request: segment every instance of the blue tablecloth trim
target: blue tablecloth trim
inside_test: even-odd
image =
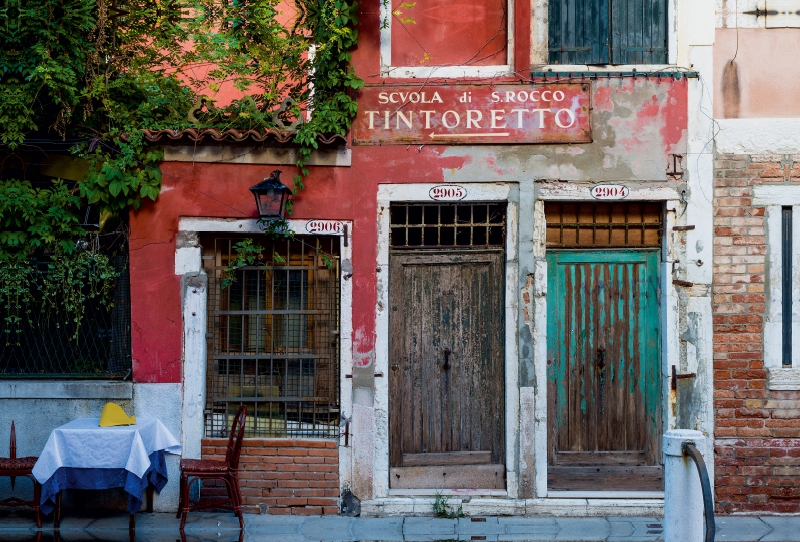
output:
[[[142,495],[148,484],[153,485],[159,493],[168,481],[165,459],[163,449],[149,454],[150,466],[142,478],[122,468],[118,469],[102,469],[61,467],[42,485],[41,502],[41,512],[46,515],[51,513],[55,507],[55,498],[59,491],[66,489],[106,489],[122,487],[128,495],[128,511],[133,515],[140,510],[142,503]]]

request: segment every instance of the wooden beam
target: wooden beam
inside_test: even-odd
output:
[[[390,468],[390,488],[395,489],[505,489],[505,466],[498,464],[488,465],[462,465]]]
[[[428,453],[416,454],[403,454],[402,459],[402,467],[440,466],[459,465],[468,465],[491,464],[492,451],[458,451],[456,452]]]
[[[600,466],[596,467],[548,467],[548,490],[562,491],[575,490],[585,491],[592,490],[615,491],[662,491],[664,486],[663,471],[662,466],[634,467],[611,467]]]

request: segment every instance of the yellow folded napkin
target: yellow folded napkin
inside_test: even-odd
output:
[[[120,405],[110,402],[108,402],[104,407],[101,414],[99,422],[99,427],[124,426],[136,424],[135,416],[127,416]]]

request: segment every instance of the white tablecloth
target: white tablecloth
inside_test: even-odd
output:
[[[33,476],[43,485],[60,467],[85,468],[123,468],[141,478],[150,466],[150,454],[159,450],[174,454],[181,454],[181,447],[178,441],[157,418],[137,418],[136,424],[129,426],[99,427],[99,418],[79,418],[53,430],[33,469]]]

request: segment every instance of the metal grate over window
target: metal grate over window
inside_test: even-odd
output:
[[[390,208],[391,245],[393,249],[413,248],[488,247],[503,247],[505,243],[506,203],[471,203],[469,204],[392,204]]]
[[[0,378],[78,378],[125,379],[131,375],[131,342],[130,283],[127,254],[109,256],[110,263],[119,274],[114,283],[112,304],[106,308],[98,299],[86,299],[83,317],[76,332],[74,317],[62,309],[40,310],[38,306],[31,307],[31,312],[24,314],[18,327],[0,335]],[[42,256],[34,264],[36,275],[34,281],[48,272],[50,259]],[[116,248],[117,252],[127,253],[127,244]],[[0,304],[0,323],[6,316],[4,309]]]
[[[215,238],[204,241],[204,264],[209,277],[208,317],[209,359],[207,380],[206,437],[226,437],[235,413],[242,404],[248,407],[245,437],[337,437],[339,432],[339,239],[334,237],[299,237],[292,240],[255,239],[261,247],[266,260],[272,260],[275,264],[243,267],[234,272],[235,281],[225,289],[220,288],[226,269],[235,253],[234,245],[243,238]]]
[[[660,247],[663,231],[662,208],[661,203],[641,202],[624,202],[604,203],[582,202],[546,202],[545,209],[547,228],[546,242],[548,247]]]

